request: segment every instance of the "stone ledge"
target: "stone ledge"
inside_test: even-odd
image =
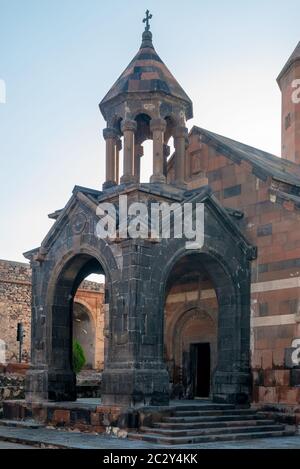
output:
[[[5,419],[18,421],[28,419],[32,419],[37,422],[50,426],[58,428],[63,428],[88,432],[105,433],[108,427],[127,428],[128,424],[132,424],[132,419],[130,413],[126,408],[115,406],[105,406],[97,403],[79,402],[62,402],[58,403],[52,402],[29,403],[24,400],[3,401],[3,416]]]

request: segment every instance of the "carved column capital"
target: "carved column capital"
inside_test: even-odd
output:
[[[150,128],[151,132],[158,131],[165,132],[166,128],[166,122],[164,119],[158,118],[156,119],[152,119],[150,122]]]
[[[107,128],[103,129],[103,136],[105,140],[112,139],[117,139],[118,137],[118,133],[116,129],[112,128]]]
[[[126,121],[122,121],[121,128],[121,130],[123,133],[127,131],[133,131],[135,133],[137,129],[137,122],[134,120],[124,120]]]

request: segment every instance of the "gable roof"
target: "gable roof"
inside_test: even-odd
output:
[[[279,181],[299,187],[300,187],[300,169],[299,165],[256,148],[217,134],[202,128],[194,126],[191,131],[191,134],[199,134],[205,143],[210,143],[218,151],[226,156],[235,160],[236,162],[245,161],[251,164],[254,169],[254,174],[263,179],[265,179],[270,176]]]
[[[144,184],[134,184],[126,190],[135,190],[148,193],[151,197],[151,194],[162,196],[166,198],[173,199],[181,204],[188,203],[202,202],[207,204],[218,217],[220,221],[227,230],[231,237],[233,237],[247,256],[248,260],[252,260],[256,258],[256,248],[249,243],[234,220],[236,214],[229,210],[223,207],[213,194],[210,186],[205,186],[191,190],[180,189],[168,184],[156,185],[142,183]],[[84,205],[96,214],[96,209],[99,202],[102,198],[109,198],[111,194],[79,186],[75,186],[71,197],[64,208],[60,210],[57,218],[42,242],[41,246],[30,251],[23,253],[24,257],[30,260],[34,259],[39,261],[43,261],[49,250],[62,231],[64,227],[70,220],[70,214],[75,210],[78,203]],[[116,187],[116,193],[121,192],[123,187]]]

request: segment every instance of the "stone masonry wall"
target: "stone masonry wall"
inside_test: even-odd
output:
[[[186,154],[186,179],[190,189],[209,183],[214,193],[224,207],[243,212],[243,219],[236,218],[236,222],[249,241],[258,248],[258,257],[252,264],[251,307],[251,346],[254,389],[253,400],[260,403],[293,405],[300,402],[300,369],[291,362],[292,346],[293,340],[300,337],[300,317],[299,310],[300,288],[300,209],[291,201],[285,200],[279,195],[283,192],[292,193],[296,188],[258,173],[249,162],[232,160],[228,154],[222,153],[222,147],[215,148],[213,144],[202,142],[199,133],[195,132],[190,137],[190,142]],[[168,176],[171,181],[174,170],[171,163]],[[299,169],[295,166],[295,173]]]
[[[12,362],[18,361],[19,347],[17,340],[17,323],[22,322],[24,326],[24,332],[25,334],[23,346],[22,360],[26,362],[29,360],[30,354],[31,293],[31,271],[29,264],[23,263],[0,260],[0,340],[4,341],[6,348],[6,353],[5,362]]]
[[[0,260],[0,362],[12,363],[18,361],[19,347],[17,340],[17,323],[22,321],[24,328],[24,339],[22,357],[23,362],[30,362],[31,304],[31,269],[29,264],[4,260]],[[103,368],[104,356],[103,332],[104,322],[104,286],[96,282],[87,281],[83,281],[75,296],[75,301],[87,307],[92,321],[92,326],[95,330],[95,368],[99,369]],[[3,345],[5,349],[5,360],[3,360]]]

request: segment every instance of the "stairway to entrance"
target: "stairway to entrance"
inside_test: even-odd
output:
[[[170,410],[153,414],[153,422],[147,426],[141,426],[137,432],[130,432],[127,437],[130,439],[140,440],[163,445],[181,445],[210,442],[239,440],[257,438],[290,436],[295,434],[295,430],[284,427],[286,426],[266,418],[258,412],[249,408],[243,409],[227,404],[218,404],[206,402],[200,403],[196,403],[178,405],[172,406]],[[159,420],[156,420],[159,414]]]

